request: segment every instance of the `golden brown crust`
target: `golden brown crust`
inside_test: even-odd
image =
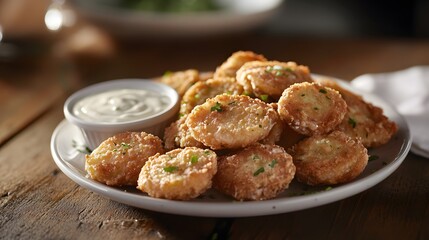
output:
[[[283,148],[275,145],[263,145],[257,143],[246,148],[233,155],[220,157],[218,164],[218,172],[214,178],[214,187],[224,193],[233,197],[238,200],[262,200],[274,198],[281,192],[285,190],[294,177],[295,171],[295,166],[293,165],[292,158]]]
[[[138,189],[147,193],[150,197],[163,198],[177,200],[186,200],[196,198],[212,186],[212,179],[217,171],[217,156],[213,151],[206,149],[202,149],[191,147],[182,149],[176,149],[162,155],[158,154],[150,158],[142,168],[138,180]]]
[[[308,83],[298,83],[291,86],[287,89],[284,92],[278,103],[278,111],[280,118],[286,122],[294,130],[301,134],[309,136],[316,134],[322,134],[330,132],[338,126],[342,121],[347,110],[347,106],[346,103],[338,92],[330,88],[319,85],[315,83]]]
[[[142,132],[125,132],[113,136],[107,139],[98,146],[90,155],[86,155],[85,169],[90,177],[95,180],[111,186],[121,186],[128,185],[135,186],[141,169],[149,157],[154,155],[157,153],[163,153],[162,141],[158,137]]]
[[[344,133],[339,131],[334,131],[327,135],[314,135],[299,142],[289,151],[293,158],[294,163],[296,167],[296,178],[301,182],[311,185],[328,185],[344,183],[351,181],[361,174],[367,164],[368,160],[367,149],[356,139],[351,138]]]
[[[243,87],[237,83],[234,78],[226,78],[224,79],[210,79],[206,81],[202,81],[198,82],[188,89],[184,95],[181,102],[180,113],[183,115],[190,113],[194,107],[203,103],[209,98],[211,98],[223,93],[235,95],[239,95],[243,93]]]
[[[387,143],[396,132],[398,128],[396,124],[385,116],[382,109],[367,102],[360,96],[345,89],[332,80],[326,79],[319,80],[320,84],[335,89],[340,92],[348,107],[347,112],[343,120],[337,128],[352,137],[359,138],[365,147],[376,147]]]
[[[192,147],[205,148],[207,148],[202,143],[198,141],[191,135],[187,126],[185,123],[187,116],[186,114],[179,119],[171,124],[170,126],[166,128],[164,134],[164,138],[165,148],[168,150],[172,150],[176,148]]]
[[[276,122],[267,136],[261,140],[259,142],[263,144],[276,144],[281,139],[285,125],[282,120],[278,117]]]
[[[227,78],[235,78],[237,70],[244,64],[247,62],[254,61],[266,61],[266,58],[262,55],[260,55],[250,51],[240,51],[233,53],[223,64],[218,67],[217,68],[214,74],[214,78],[218,79]]]
[[[160,78],[157,80],[173,88],[178,92],[179,96],[183,96],[184,93],[194,84],[199,81],[200,81],[199,75],[199,71],[194,69],[190,69],[182,71],[170,72],[169,72],[165,74]]]
[[[215,150],[219,149],[244,147],[265,138],[269,133],[277,121],[278,115],[272,107],[260,100],[241,95],[229,95],[223,94],[207,100],[204,104],[195,107],[186,119],[186,125],[188,126],[192,136],[198,141]]]
[[[277,100],[282,95],[283,91],[294,83],[307,82],[312,82],[311,76],[308,67],[300,65],[298,65],[294,62],[263,61],[246,62],[237,72],[236,78],[238,83],[242,84],[245,91],[253,94],[258,97],[263,98],[269,97],[269,100]]]

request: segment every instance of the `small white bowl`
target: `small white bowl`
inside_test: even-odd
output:
[[[90,149],[95,149],[102,142],[108,138],[120,132],[133,131],[143,131],[163,138],[164,130],[177,116],[179,105],[179,97],[176,91],[167,85],[144,79],[120,79],[100,83],[89,86],[78,91],[73,94],[65,101],[64,108],[64,113],[66,120],[80,128],[87,143]],[[151,92],[157,92],[168,97],[171,101],[167,107],[159,113],[143,118],[135,120],[120,122],[110,122],[86,120],[75,115],[73,109],[76,103],[82,99],[89,96],[113,90],[119,90],[121,89],[142,89]]]

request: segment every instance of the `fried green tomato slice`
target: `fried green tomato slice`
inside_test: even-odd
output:
[[[351,138],[341,131],[334,131],[327,135],[315,135],[305,139],[293,146],[289,152],[292,156],[296,169],[296,177],[299,181],[309,185],[331,185],[344,183],[352,181],[361,174],[367,165],[368,159],[367,149],[362,145],[358,139]]]
[[[298,65],[294,62],[263,61],[246,62],[237,72],[236,76],[237,82],[243,86],[246,92],[251,93],[265,101],[274,101],[279,99],[285,89],[295,83],[306,82],[313,82],[309,70],[307,66]]]
[[[137,188],[146,193],[151,197],[175,200],[187,200],[195,198],[203,193],[212,186],[212,179],[217,171],[217,154],[211,150],[192,147],[188,147],[183,149],[176,149],[168,152],[162,155],[158,154],[150,158],[142,168],[138,180],[138,184]]]
[[[162,77],[157,80],[167,85],[168,85],[177,91],[180,96],[183,96],[186,91],[194,84],[199,81],[200,81],[200,75],[198,70],[192,69],[182,71],[170,72],[165,73]]]
[[[254,61],[266,61],[267,59],[262,55],[249,51],[238,51],[234,53],[227,59],[227,60],[218,67],[217,68],[214,74],[214,78],[216,79],[229,78],[235,78],[237,70],[244,64],[247,62]]]
[[[189,128],[190,132],[195,139],[214,150],[238,148],[244,147],[263,139],[268,135],[278,120],[278,115],[273,107],[257,99],[253,99],[247,96],[241,95],[229,95],[223,94],[207,100],[204,104],[195,107],[186,119],[186,124]]]
[[[127,132],[117,134],[107,139],[103,142],[90,154],[85,156],[86,160],[85,164],[85,168],[90,178],[111,186],[126,186],[124,185],[136,186],[138,177],[141,169],[150,156],[164,152],[161,139],[156,136],[143,132]]]
[[[186,114],[179,119],[174,122],[168,127],[164,130],[164,139],[165,149],[172,150],[176,148],[192,147],[207,148],[202,143],[193,138],[189,131],[188,127],[185,123],[187,116]]]
[[[330,132],[340,124],[344,117],[347,111],[347,104],[336,90],[313,83],[297,83],[286,89],[283,94],[278,103],[278,111],[280,118],[286,122],[294,130],[301,134],[309,136],[316,134],[322,134]]]
[[[387,143],[398,130],[396,123],[388,119],[384,114],[382,109],[367,102],[360,96],[345,89],[332,80],[328,79],[323,79],[318,81],[322,85],[335,89],[340,93],[348,105],[347,112],[343,120],[337,128],[339,130],[344,132],[348,135],[355,138],[359,138],[362,143],[365,147],[376,147]]]
[[[184,95],[181,102],[180,113],[183,115],[190,113],[194,107],[203,103],[209,98],[211,98],[223,93],[235,95],[240,95],[244,92],[242,86],[237,83],[234,78],[226,78],[222,79],[211,79],[206,81],[202,81],[198,82],[188,89]]]
[[[287,189],[295,174],[295,167],[293,163],[292,158],[282,147],[274,145],[265,145],[257,143],[246,148],[232,155],[219,157],[218,166],[218,172],[215,176],[213,182],[213,186],[221,192],[238,200],[264,200],[274,198],[280,193]]]

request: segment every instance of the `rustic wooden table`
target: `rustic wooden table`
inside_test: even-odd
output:
[[[393,71],[413,66],[429,64],[429,41],[398,39],[361,40],[355,39],[298,39],[279,36],[265,36],[258,34],[240,35],[188,41],[143,41],[125,44],[115,42],[114,48],[109,54],[92,56],[81,52],[71,56],[52,54],[54,47],[52,42],[45,46],[45,51],[21,58],[1,60],[0,69],[0,239],[209,239],[214,237],[236,239],[429,239],[429,160],[409,153],[402,165],[389,177],[370,189],[351,197],[319,207],[276,215],[236,218],[212,218],[172,215],[135,208],[108,199],[79,186],[62,173],[53,161],[49,145],[53,130],[64,117],[62,111],[64,100],[74,91],[90,83],[125,77],[150,77],[163,74],[167,70],[178,70],[193,68],[205,71],[211,71],[235,50],[253,50],[270,58],[284,61],[291,60],[310,66],[312,72],[334,76],[349,80],[363,73]]]

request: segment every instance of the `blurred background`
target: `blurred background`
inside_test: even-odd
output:
[[[281,36],[285,39],[351,39],[369,39],[390,38],[402,40],[426,40],[429,36],[429,0],[381,0],[377,1],[367,0],[284,0],[233,0],[215,0],[223,5],[218,9],[201,9],[201,2],[212,4],[209,0],[173,0],[173,9],[154,12],[154,2],[164,2],[159,0],[131,0],[125,5],[119,0],[0,0],[0,75],[23,68],[28,69],[38,67],[39,56],[51,55],[54,59],[48,64],[57,64],[54,69],[60,69],[60,75],[68,76],[72,79],[99,80],[118,77],[160,76],[163,70],[179,70],[193,67],[203,70],[212,70],[234,51],[241,50],[251,50],[265,53],[269,58],[285,60],[290,59],[301,61],[301,51],[288,51],[286,57],[284,52],[259,44],[258,38],[272,38],[276,42],[276,36]],[[322,46],[309,46],[299,40],[292,43],[297,45],[297,49],[309,48],[305,60],[310,66],[313,58],[322,57],[315,54],[327,54]],[[195,59],[204,52],[212,57],[193,66],[186,65],[189,59]],[[198,4],[195,12],[181,8],[190,4]],[[329,69],[315,69],[316,71],[329,73]],[[71,77],[67,72],[80,75]],[[80,70],[72,72],[72,68]],[[151,57],[145,58],[145,54]]]
[[[289,0],[281,7],[281,11],[271,20],[267,26],[267,31],[280,34],[297,35],[307,35],[329,37],[408,37],[412,38],[417,37],[429,37],[429,1],[425,0],[399,0],[395,1],[383,0],[350,0],[346,1],[336,0],[326,0],[322,1],[314,0]]]
[[[368,0],[351,0],[347,1],[335,0],[286,0],[280,5],[275,13],[262,24],[253,30],[263,33],[297,36],[348,37],[429,37],[429,0],[399,0],[395,1],[383,0],[374,1]],[[44,25],[44,17],[49,5],[55,3],[73,5],[89,5],[81,2],[116,2],[111,0],[89,0],[85,1],[79,0],[55,0],[0,0],[0,25],[3,31],[3,38],[38,37],[45,33],[41,32],[40,25]],[[196,0],[182,1],[175,2],[199,2]],[[67,24],[72,25],[75,20],[70,20]],[[205,2],[207,0],[199,0]]]

